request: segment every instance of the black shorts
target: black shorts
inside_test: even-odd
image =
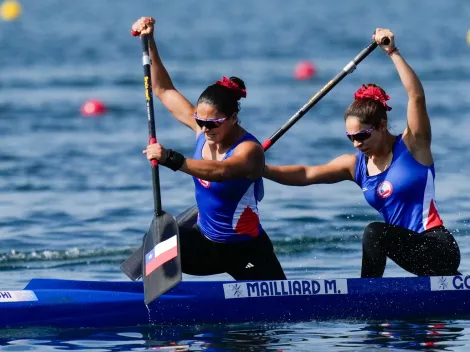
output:
[[[180,228],[180,244],[182,264],[182,271],[187,274],[194,275],[210,275],[222,273],[227,273],[232,276],[235,280],[282,280],[286,278],[282,268],[274,252],[272,244],[268,236],[264,231],[257,237],[247,241],[235,243],[220,243],[212,241],[203,235],[197,227],[192,228]]]

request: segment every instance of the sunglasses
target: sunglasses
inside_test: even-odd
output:
[[[206,127],[208,130],[220,127],[227,118],[227,117],[217,119],[213,119],[207,120],[199,118],[195,112],[193,116],[195,118],[197,125],[201,128]]]
[[[372,128],[360,131],[356,133],[350,134],[347,132],[346,131],[346,136],[348,137],[351,142],[357,141],[359,142],[363,142],[368,139],[369,139],[372,133],[372,132],[375,128],[373,126]]]

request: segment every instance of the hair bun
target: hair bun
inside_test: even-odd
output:
[[[223,76],[222,80],[217,81],[216,84],[223,86],[233,91],[237,96],[237,100],[239,100],[242,98],[246,98],[247,94],[246,93],[246,89],[245,85],[243,81],[237,77],[232,76],[230,79],[224,76]]]
[[[367,99],[371,99],[381,102],[387,111],[393,110],[392,108],[386,104],[386,101],[390,100],[390,97],[386,94],[384,90],[374,84],[365,85],[363,83],[362,87],[357,90],[354,95],[354,100]]]

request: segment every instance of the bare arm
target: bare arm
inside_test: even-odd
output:
[[[419,79],[413,70],[398,52],[391,54],[391,58],[396,67],[401,80],[408,95],[407,126],[404,134],[409,134],[416,142],[425,145],[430,145],[432,137],[430,120],[427,113],[424,90],[422,85]]]
[[[132,27],[136,31],[143,35],[148,35],[149,41],[149,51],[151,62],[151,69],[152,89],[155,95],[160,99],[163,104],[174,116],[177,120],[197,132],[197,125],[193,117],[193,115],[196,109],[174,86],[170,77],[160,58],[155,40],[153,35],[155,22],[153,18],[143,17],[136,21]]]
[[[304,186],[313,184],[330,183],[335,183],[347,180],[354,180],[354,172],[356,160],[356,155],[348,154],[344,154],[323,165],[315,166],[304,166],[300,165],[286,166],[278,166],[266,165],[263,176],[280,184],[296,186]]]
[[[159,56],[157,47],[153,35],[149,41],[151,63],[152,87],[153,92],[161,101],[166,108],[173,114],[176,119],[193,130],[197,132],[197,125],[193,116],[196,109],[174,86],[168,73]]]
[[[432,157],[430,153],[430,148],[432,136],[430,120],[427,112],[424,89],[417,75],[397,50],[390,55],[390,57],[396,68],[402,83],[408,95],[407,120],[407,126],[403,135],[405,142],[415,158],[422,163],[432,162]],[[390,37],[391,41],[388,46],[382,46],[384,50],[390,51],[395,48],[393,34],[391,31],[383,29],[377,29],[375,38],[379,42],[383,36]]]
[[[233,155],[223,161],[209,160],[202,160],[186,159],[180,170],[181,171],[198,178],[208,181],[220,182],[232,179],[245,177],[251,179],[256,179],[262,176],[264,164],[264,152],[261,146],[254,142],[248,141],[242,143],[235,148]]]

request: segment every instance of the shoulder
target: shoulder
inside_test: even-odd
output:
[[[343,154],[332,161],[344,166],[348,168],[355,167],[356,162],[358,155],[356,154]]]
[[[408,133],[408,128],[402,135],[402,140],[404,145],[415,160],[419,162],[420,164],[429,166],[433,164],[433,158],[430,146],[431,146],[431,141],[421,141],[413,137],[411,133]]]
[[[252,152],[260,152],[264,153],[263,147],[257,138],[249,132],[245,131],[245,134],[238,140],[237,144],[234,148],[234,153],[238,153],[243,152],[241,153]]]
[[[344,171],[348,172],[349,175],[351,180],[355,180],[356,171],[356,167],[358,159],[358,156],[363,155],[362,153],[358,153],[356,154],[344,154],[338,157],[333,161],[335,161],[339,164]]]
[[[430,150],[431,146],[431,140],[417,137],[411,133],[410,129],[407,127],[401,135],[400,135],[403,141],[407,147],[410,151],[421,150],[419,151],[426,150]]]
[[[243,141],[234,148],[234,153],[232,154],[241,155],[264,155],[264,151],[263,148],[259,142],[255,139],[248,139]]]
[[[356,155],[352,154],[343,154],[330,161],[329,163],[320,166],[324,173],[339,174],[343,175],[342,179],[346,180],[350,180],[354,179],[354,173],[356,161]]]

